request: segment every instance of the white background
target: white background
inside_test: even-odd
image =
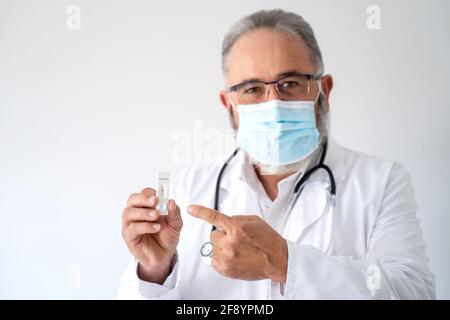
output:
[[[300,14],[311,23],[323,52],[326,70],[334,76],[335,86],[331,97],[333,138],[346,147],[401,161],[412,174],[432,271],[436,274],[438,298],[450,298],[449,251],[450,108],[450,84],[449,1],[374,1],[349,0],[255,1],[36,1],[0,0],[0,298],[115,298],[120,274],[130,258],[120,234],[120,217],[128,194],[154,183],[157,172],[164,169],[176,170],[171,154],[173,144],[171,133],[182,128],[193,132],[195,123],[204,129],[228,129],[228,114],[219,106],[218,93],[223,84],[220,68],[220,48],[223,35],[234,21],[255,10],[280,7]],[[367,7],[373,3],[381,8],[381,30],[370,30],[366,27]],[[68,30],[66,7],[72,4],[81,7],[81,30]]]

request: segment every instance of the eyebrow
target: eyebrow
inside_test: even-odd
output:
[[[278,74],[275,78],[278,79],[285,77],[297,75],[301,75],[312,74],[314,73],[300,72],[296,70],[289,70]],[[249,83],[249,82],[264,81],[259,78],[251,78],[249,79],[244,79],[244,80],[240,82],[240,84]]]

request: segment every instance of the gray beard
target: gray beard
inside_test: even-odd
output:
[[[265,175],[283,175],[291,173],[300,172],[304,172],[311,167],[316,164],[317,164],[322,153],[322,146],[326,141],[328,137],[329,129],[329,112],[323,112],[322,102],[320,103],[318,114],[319,112],[320,120],[318,124],[319,136],[319,141],[317,146],[315,150],[307,157],[295,163],[284,165],[274,166],[261,163],[251,158],[245,150],[246,159],[260,169],[260,174]],[[233,122],[232,116],[230,112],[230,118],[233,129],[234,127],[234,133],[236,137],[237,130]]]

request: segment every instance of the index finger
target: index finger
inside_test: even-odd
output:
[[[201,219],[211,224],[221,228],[227,233],[230,229],[230,217],[221,213],[217,211],[203,206],[197,205],[190,205],[188,208],[188,212],[193,216]]]

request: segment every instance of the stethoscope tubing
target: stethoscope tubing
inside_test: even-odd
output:
[[[308,170],[296,184],[294,188],[294,201],[290,206],[290,210],[292,210],[301,194],[303,190],[302,186],[310,177],[313,173],[320,169],[324,169],[327,173],[330,179],[330,183],[331,205],[335,208],[336,189],[336,185],[333,173],[332,171],[324,162],[327,150],[327,143],[326,139],[323,145],[323,150],[318,164]],[[237,155],[239,149],[238,147],[226,161],[223,165],[220,171],[217,179],[215,189],[214,206],[214,210],[218,210],[219,206],[219,202],[220,188],[221,181],[226,168],[233,158]],[[201,247],[200,252],[203,257],[212,257],[212,253],[213,245],[210,241],[206,241]],[[213,225],[211,231],[211,232],[215,231],[217,227]]]

